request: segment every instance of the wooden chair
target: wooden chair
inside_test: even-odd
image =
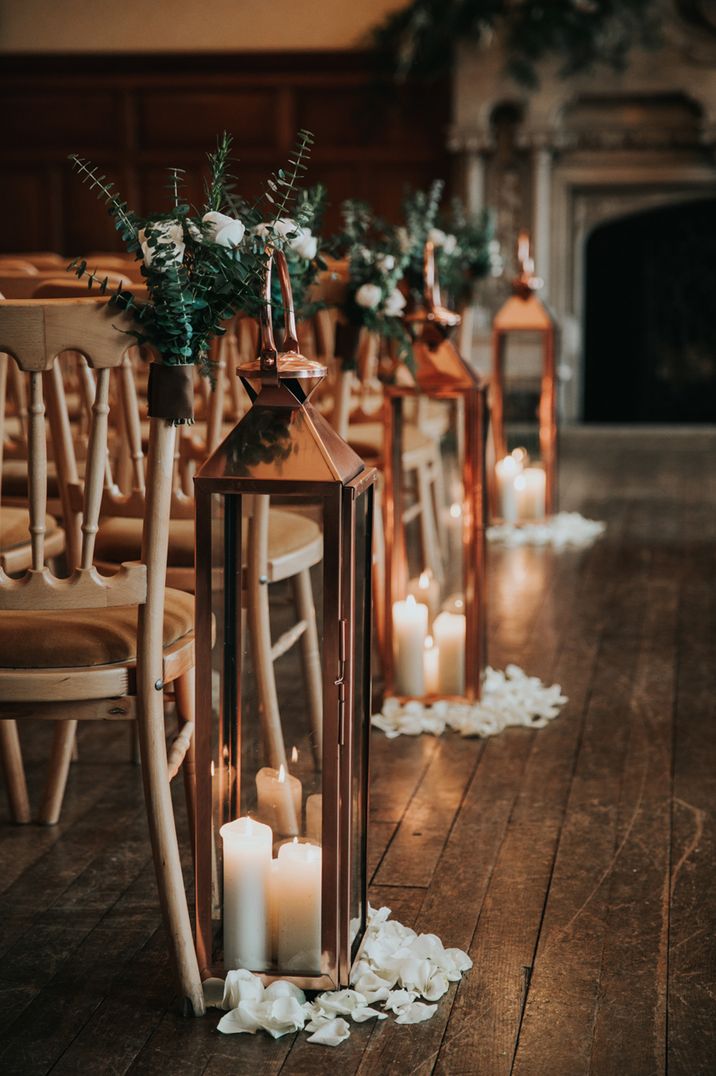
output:
[[[38,270],[31,262],[18,257],[9,257],[6,255],[0,255],[0,272],[5,273],[23,273],[31,275],[37,274]]]
[[[19,259],[32,265],[39,271],[51,270],[56,271],[60,271],[64,269],[68,263],[68,259],[59,253],[45,251],[41,252],[19,252],[4,256],[10,259]]]
[[[40,819],[55,822],[59,812],[77,720],[137,720],[147,812],[162,913],[183,999],[197,1013],[203,1012],[203,999],[185,896],[169,782],[182,767],[191,804],[192,795],[193,739],[193,601],[185,593],[165,591],[165,572],[176,428],[153,419],[148,453],[145,519],[141,561],[123,564],[113,577],[102,577],[93,559],[106,471],[110,373],[120,366],[128,341],[117,329],[129,321],[102,300],[76,300],[10,301],[0,304],[0,351],[8,352],[28,381],[30,524],[32,564],[19,580],[0,572],[0,744],[15,812],[27,795],[14,722],[34,717],[57,722],[50,777]],[[72,445],[57,356],[69,350],[82,352],[96,375],[82,505],[66,504],[65,524],[79,551],[68,578],[59,579],[45,565],[45,494],[46,472],[45,393],[59,473],[72,475]],[[169,755],[166,747],[163,700],[165,687],[174,684],[180,730]]]

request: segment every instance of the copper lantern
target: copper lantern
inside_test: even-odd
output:
[[[239,966],[271,978],[289,978],[304,989],[332,989],[346,984],[365,929],[371,606],[370,577],[374,475],[311,406],[308,398],[326,371],[299,352],[286,260],[280,252],[270,253],[258,360],[238,370],[254,404],[196,475],[196,661],[197,677],[196,936],[202,976],[219,975]],[[272,261],[278,270],[286,315],[285,339],[279,352],[274,343],[269,296]]]
[[[451,343],[450,334],[461,318],[441,305],[431,242],[425,249],[424,297],[421,305],[409,317],[415,364],[413,377],[399,377],[386,388],[385,505],[386,576],[383,659],[386,695],[400,698],[473,700],[479,697],[485,661],[485,388]]]
[[[491,492],[492,515],[507,522],[518,523],[552,514],[557,508],[556,470],[557,466],[557,421],[555,355],[556,329],[552,316],[537,294],[542,282],[534,273],[534,264],[530,256],[529,238],[526,233],[521,233],[518,240],[519,275],[514,279],[512,294],[495,316],[493,323],[493,359],[490,392],[490,407],[495,463]],[[508,336],[522,333],[536,334],[541,342],[542,362],[538,415],[538,429],[540,460],[537,466],[523,467],[522,448],[509,455],[505,425],[505,362]]]

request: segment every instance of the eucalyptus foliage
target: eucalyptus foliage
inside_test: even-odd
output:
[[[348,324],[358,329],[365,328],[383,338],[395,342],[401,359],[410,360],[412,353],[410,339],[402,319],[406,299],[400,287],[408,261],[408,253],[399,233],[377,217],[366,203],[356,200],[346,200],[341,207],[342,228],[327,244],[331,254],[347,263],[347,293],[342,312]]]
[[[452,198],[448,211],[444,211],[441,207],[445,184],[443,180],[437,178],[426,191],[418,190],[409,193],[403,202],[404,225],[400,230],[407,253],[405,276],[413,301],[420,303],[424,288],[424,252],[426,240],[431,240],[434,247],[436,270],[442,291],[457,307],[471,301],[475,283],[489,274],[498,275],[502,268],[498,242],[495,238],[493,217],[488,211],[470,215],[459,198]]]
[[[130,331],[139,343],[153,346],[167,365],[199,364],[207,373],[210,341],[224,332],[223,323],[239,311],[248,309],[260,302],[261,284],[266,263],[266,239],[247,238],[244,224],[225,212],[230,206],[231,177],[229,171],[232,137],[224,131],[214,152],[208,154],[209,172],[202,209],[194,210],[183,196],[183,170],[176,168],[169,169],[170,206],[163,212],[141,217],[120,197],[114,184],[97,168],[74,154],[70,159],[84,182],[104,201],[128,252],[142,262],[141,271],[148,293],[147,302],[137,298],[130,287],[119,286],[109,294],[114,305],[132,314],[137,328]],[[271,224],[287,216],[295,202],[313,141],[310,132],[301,131],[287,167],[270,175],[263,198]],[[107,279],[102,280],[79,258],[68,267],[103,293],[110,292]]]
[[[409,4],[390,14],[374,33],[374,44],[387,75],[401,79],[410,74],[433,78],[448,73],[452,67],[456,46],[462,42],[488,45],[498,35],[506,52],[508,72],[520,83],[531,87],[537,84],[537,68],[541,61],[554,57],[559,61],[561,75],[568,76],[602,63],[623,70],[633,47],[652,47],[659,42],[659,5],[652,0],[413,0]]]

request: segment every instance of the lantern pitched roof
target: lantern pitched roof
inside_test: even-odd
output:
[[[276,399],[269,399],[265,405],[261,403],[261,394],[253,405],[198,472],[198,477],[213,479],[236,478],[259,481],[275,481],[300,483],[343,484],[349,482],[365,469],[363,461],[310,404],[276,407]]]
[[[534,292],[530,292],[526,297],[519,294],[511,295],[496,314],[493,323],[494,329],[501,331],[544,331],[553,327],[553,321],[546,307]]]

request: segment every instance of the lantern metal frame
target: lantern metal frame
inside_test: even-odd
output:
[[[534,264],[530,256],[529,238],[523,231],[518,240],[519,275],[512,281],[512,293],[494,317],[492,331],[492,376],[490,386],[490,416],[495,457],[495,463],[508,454],[505,426],[505,364],[507,337],[521,333],[538,333],[542,342],[542,365],[538,411],[538,425],[540,461],[545,470],[546,483],[545,496],[545,511],[548,516],[557,510],[557,478],[558,444],[556,362],[556,347],[557,329],[552,315],[536,293],[542,286],[542,280],[534,275]],[[491,475],[493,517],[498,517],[496,485]]]
[[[433,243],[429,241],[425,245],[423,305],[406,317],[414,336],[415,379],[410,383],[385,385],[384,496],[385,563],[385,594],[383,618],[383,655],[384,695],[405,701],[415,696],[400,695],[395,691],[393,603],[405,597],[408,578],[407,554],[403,524],[402,449],[406,402],[425,396],[433,400],[462,402],[462,534],[464,603],[465,609],[465,696],[425,695],[423,701],[451,700],[471,703],[479,698],[486,661],[486,550],[487,488],[485,464],[487,386],[462,358],[449,337],[461,320],[460,315],[442,306],[436,272]]]
[[[307,400],[326,370],[299,352],[287,264],[283,252],[270,250],[260,322],[261,344],[259,359],[238,371],[254,405],[196,474],[196,799],[195,822],[196,944],[202,978],[227,971],[214,962],[212,788],[212,567],[211,497],[222,493],[227,511],[225,527],[233,549],[242,549],[240,496],[255,494],[308,498],[323,505],[323,680],[321,973],[290,975],[277,968],[260,975],[266,984],[277,978],[288,979],[304,990],[326,990],[348,985],[352,963],[357,957],[367,918],[367,843],[371,685],[371,568],[375,473],[346,445]],[[244,565],[239,565],[224,594],[224,625],[230,637],[222,643],[234,670],[221,697],[220,723],[234,738],[232,749],[241,758],[241,590],[246,586]],[[291,450],[280,464],[281,478],[272,473],[272,464],[241,468],[235,463],[254,415],[268,408],[285,417]],[[354,878],[353,779],[357,764],[360,768],[360,840],[362,924],[356,938],[351,938],[351,885]],[[287,330],[280,353],[275,346],[271,321],[270,278],[272,259],[276,264],[284,301]],[[362,714],[355,713],[357,618],[362,617]],[[360,497],[365,497],[365,563],[356,564],[356,510]],[[354,609],[358,571],[365,572],[363,609]],[[360,758],[356,758],[356,722],[361,722]],[[240,788],[234,787],[232,803],[240,804]]]

